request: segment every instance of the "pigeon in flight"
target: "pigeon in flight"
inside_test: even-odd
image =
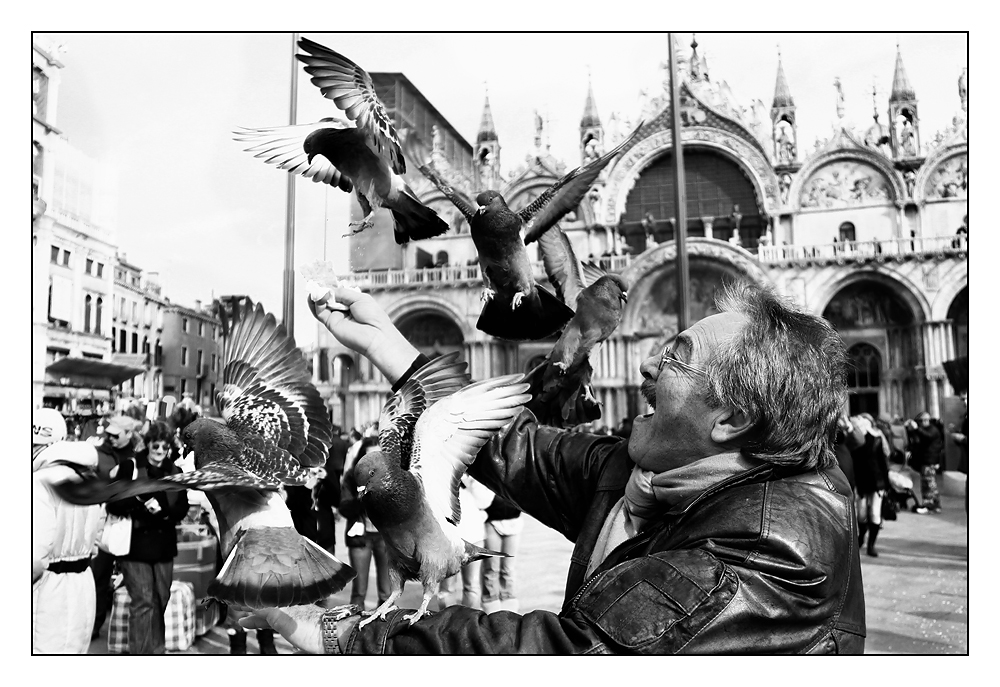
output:
[[[591,387],[592,368],[589,359],[591,351],[610,336],[620,323],[627,300],[629,284],[621,275],[610,274],[593,264],[579,262],[569,240],[559,227],[555,226],[538,237],[539,248],[546,273],[557,294],[576,311],[544,362],[526,376],[530,382],[533,399],[528,407],[545,423],[561,427],[569,427],[601,418],[601,410]]]
[[[606,154],[566,174],[526,207],[517,212],[511,210],[500,193],[494,190],[483,191],[476,198],[477,208],[473,208],[472,203],[448,184],[431,164],[419,165],[420,170],[463,214],[469,222],[471,235],[476,246],[484,283],[483,299],[485,304],[477,325],[478,329],[495,337],[520,341],[541,339],[561,329],[572,316],[572,309],[535,282],[525,246],[536,240],[568,213],[577,207],[607,164],[636,139],[643,125],[641,121],[631,135]]]
[[[441,580],[458,572],[464,564],[489,556],[504,556],[462,540],[456,527],[461,518],[459,491],[460,480],[484,444],[517,416],[530,397],[522,375],[510,375],[469,385],[466,364],[457,362],[457,352],[436,358],[417,371],[385,404],[379,422],[379,450],[362,457],[354,468],[360,499],[366,513],[387,543],[391,595],[363,624],[384,618],[393,610],[407,580],[419,580],[424,591],[420,609],[405,617],[413,624],[422,617]]]
[[[440,235],[448,230],[448,224],[420,201],[401,176],[406,168],[399,138],[385,107],[376,95],[370,75],[353,61],[334,51],[303,37],[297,45],[308,54],[296,54],[313,82],[349,119],[325,118],[318,123],[254,129],[244,128],[234,132],[237,140],[254,144],[246,151],[281,169],[338,187],[347,192],[353,190],[366,217],[352,224],[354,234],[371,227],[375,211],[382,206],[389,209],[393,217],[394,239],[399,244]]]
[[[305,486],[310,476],[308,468],[324,465],[332,437],[332,429],[323,400],[311,382],[306,362],[281,324],[259,304],[233,299],[231,316],[224,307],[218,308],[223,330],[222,385],[215,401],[223,421],[201,418],[184,427],[181,436],[187,451],[193,452],[195,471],[160,478],[125,481],[94,480],[59,485],[60,496],[73,503],[100,503],[157,491],[192,489],[204,490],[218,517],[224,565],[208,589],[209,595],[239,610],[314,603],[342,589],[355,575],[354,570],[296,531],[280,492],[280,486]]]

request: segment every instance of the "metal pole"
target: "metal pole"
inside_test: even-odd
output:
[[[295,227],[295,175],[289,174],[287,179],[285,244],[285,254],[283,278],[283,298],[282,321],[289,336],[294,336],[294,249]],[[298,63],[295,54],[299,33],[292,33],[290,106],[290,125],[296,124],[297,106]]]
[[[678,333],[688,328],[689,322],[690,285],[688,259],[686,248],[686,193],[681,136],[680,105],[680,86],[677,80],[674,43],[672,34],[668,32],[671,99],[671,123],[675,172],[675,231]]]

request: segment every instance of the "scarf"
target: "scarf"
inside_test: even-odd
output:
[[[649,521],[671,509],[685,506],[706,490],[724,480],[756,467],[759,463],[736,453],[727,453],[699,459],[681,467],[659,473],[643,470],[637,464],[633,469],[626,486],[624,496],[613,506],[606,519],[596,542],[586,573],[588,578],[618,545],[642,532]]]

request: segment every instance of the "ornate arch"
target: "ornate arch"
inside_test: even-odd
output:
[[[926,189],[928,182],[935,173],[953,159],[964,155],[968,158],[968,143],[962,142],[951,145],[944,146],[933,152],[920,168],[916,176],[914,184],[914,199],[917,203],[924,204],[928,199]],[[950,200],[963,200],[966,198],[955,198]]]
[[[770,216],[777,215],[779,203],[777,178],[773,169],[763,153],[742,138],[726,131],[714,128],[694,126],[683,128],[681,133],[683,145],[694,144],[720,153],[737,164],[754,186],[755,192],[765,213]],[[658,157],[673,147],[671,131],[667,129],[654,132],[628,149],[618,161],[609,174],[605,190],[606,205],[604,224],[614,227],[624,213],[628,195],[644,169]]]
[[[464,340],[468,341],[475,338],[474,330],[469,324],[466,317],[452,304],[446,300],[432,295],[415,295],[404,299],[397,300],[386,308],[386,313],[394,324],[400,321],[405,317],[423,311],[429,311],[442,316],[455,324],[461,332]]]
[[[942,280],[941,286],[931,306],[931,316],[934,321],[939,321],[947,319],[949,309],[960,292],[969,286],[967,267],[967,262],[963,262],[961,266],[962,268],[962,274],[947,280]]]
[[[838,275],[821,286],[812,300],[814,313],[821,315],[840,291],[853,284],[863,281],[872,281],[885,286],[898,296],[909,308],[918,322],[925,322],[930,319],[931,307],[919,286],[901,274],[876,269],[872,270],[860,270]]]
[[[618,331],[627,336],[637,331],[639,316],[646,300],[646,296],[661,268],[675,264],[676,256],[676,242],[670,241],[644,253],[623,271],[622,275],[630,284],[628,304]],[[770,284],[771,280],[754,257],[746,250],[715,239],[700,237],[687,237],[687,250],[689,257],[699,257],[734,269],[756,283]]]
[[[860,162],[873,168],[883,176],[888,182],[893,195],[889,202],[899,206],[907,196],[903,180],[898,171],[894,169],[888,160],[880,154],[861,148],[840,149],[824,153],[808,160],[803,167],[794,177],[789,189],[788,206],[795,213],[811,209],[801,207],[800,198],[803,188],[813,177],[817,171],[829,164],[842,161],[849,161]]]

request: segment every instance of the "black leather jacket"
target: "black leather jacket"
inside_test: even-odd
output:
[[[673,653],[863,653],[865,630],[864,602],[852,492],[840,468],[789,474],[765,464],[715,485],[684,507],[667,512],[638,536],[618,546],[588,579],[584,579],[591,553],[606,516],[621,497],[633,465],[627,454],[627,443],[619,438],[573,433],[539,425],[528,410],[482,450],[469,474],[547,525],[576,543],[568,574],[564,605],[559,614],[540,610],[523,615],[501,611],[490,614],[457,605],[426,617],[410,628],[402,610],[352,633],[346,651],[356,653],[530,653],[534,654]]]

